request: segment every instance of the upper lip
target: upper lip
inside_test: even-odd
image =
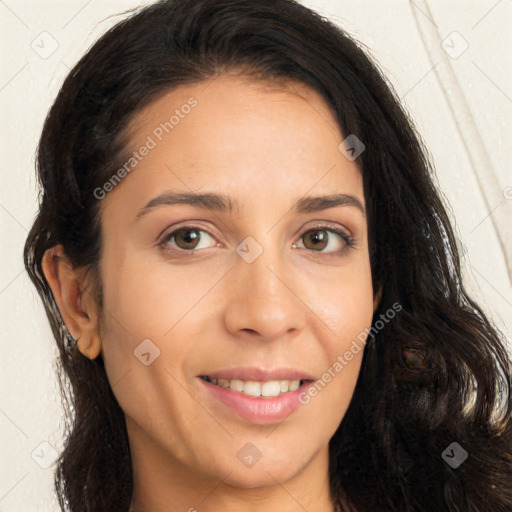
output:
[[[265,381],[288,380],[315,380],[315,378],[308,373],[300,370],[288,368],[273,368],[251,367],[239,367],[210,372],[200,375],[215,379],[237,380],[250,381]]]

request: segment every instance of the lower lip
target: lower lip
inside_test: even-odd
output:
[[[296,410],[301,404],[298,399],[299,395],[306,390],[312,383],[311,381],[307,382],[296,390],[278,395],[277,397],[254,397],[226,388],[221,387],[217,385],[199,378],[209,393],[215,398],[236,412],[244,419],[251,422],[264,423],[270,423],[283,420]]]

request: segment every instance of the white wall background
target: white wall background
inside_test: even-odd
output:
[[[370,48],[417,124],[436,165],[439,185],[452,208],[452,217],[466,255],[466,277],[473,294],[512,341],[512,173],[511,169],[512,107],[512,0],[380,0],[303,0],[304,4],[333,19]],[[42,1],[2,0],[0,6],[2,68],[0,72],[1,145],[0,198],[0,337],[1,341],[0,432],[0,512],[58,511],[52,490],[53,466],[46,467],[60,448],[60,406],[53,364],[56,350],[43,307],[23,268],[22,248],[36,210],[36,192],[34,172],[35,149],[45,115],[69,69],[97,38],[120,18],[114,15],[141,4],[135,0],[88,0]]]

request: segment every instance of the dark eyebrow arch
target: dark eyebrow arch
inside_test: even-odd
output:
[[[138,213],[136,217],[138,219],[156,207],[167,205],[184,204],[195,206],[205,209],[220,212],[232,212],[234,208],[240,209],[238,201],[228,195],[212,193],[181,193],[168,191],[150,200]],[[311,213],[338,206],[353,206],[360,210],[362,214],[366,217],[366,212],[364,207],[360,201],[355,197],[351,195],[339,193],[334,194],[314,196],[305,196],[298,199],[294,205],[294,211],[297,213]]]
[[[223,212],[227,211],[232,212],[235,207],[239,208],[238,203],[229,196],[220,194],[210,193],[204,193],[200,194],[194,193],[180,193],[169,191],[158,196],[149,201],[138,213],[136,217],[140,218],[154,208],[165,205],[184,204],[195,206],[205,209],[214,211]]]
[[[299,199],[295,205],[295,212],[300,213],[311,213],[338,206],[353,206],[360,210],[364,217],[366,217],[366,210],[362,203],[355,197],[348,194],[336,193],[334,194],[315,196],[306,196]]]

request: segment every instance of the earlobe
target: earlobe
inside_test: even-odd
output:
[[[97,309],[90,295],[84,287],[81,274],[73,268],[65,254],[63,246],[59,244],[47,250],[44,254],[42,260],[42,266],[45,277],[51,289],[63,320],[69,332],[77,341],[78,347],[81,353],[90,359],[95,359],[101,352],[101,343],[98,330]]]
[[[101,353],[101,342],[98,333],[91,333],[87,335],[81,335],[77,341],[77,345],[80,352],[85,356],[92,360],[96,359]]]

